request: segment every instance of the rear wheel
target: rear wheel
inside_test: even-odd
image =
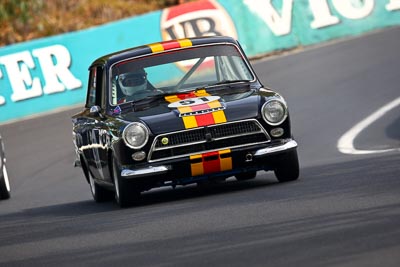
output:
[[[293,150],[285,154],[280,155],[278,164],[274,171],[275,175],[277,178],[279,182],[285,182],[297,180],[299,176],[299,164],[297,152],[296,150]]]
[[[2,174],[0,177],[0,199],[9,199],[10,197],[10,187],[8,175],[6,168],[6,166],[4,165],[2,170]]]
[[[140,198],[140,192],[138,189],[134,188],[133,184],[126,180],[121,177],[121,170],[117,162],[114,157],[112,166],[113,172],[114,183],[115,191],[115,198],[120,207],[128,207],[138,203]]]
[[[102,187],[95,182],[93,177],[89,172],[89,183],[91,191],[93,198],[96,202],[101,202],[110,201],[113,197],[113,196],[112,192]]]

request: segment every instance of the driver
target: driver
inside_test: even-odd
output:
[[[147,86],[148,88],[147,74],[143,69],[139,69],[134,72],[124,73],[118,75],[117,80],[117,84],[124,96],[119,97],[118,103],[122,103],[136,100],[144,97],[148,95]]]

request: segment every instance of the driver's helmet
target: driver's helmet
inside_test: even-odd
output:
[[[119,75],[118,78],[118,83],[121,90],[126,96],[131,96],[138,92],[143,91],[146,89],[147,85],[147,73],[142,69],[141,69],[134,72],[124,73]]]

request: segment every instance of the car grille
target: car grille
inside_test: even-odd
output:
[[[193,129],[175,132],[159,135],[155,138],[150,151],[148,160],[151,162],[187,156],[191,154],[197,154],[209,151],[241,147],[270,142],[270,137],[269,136],[258,121],[254,119],[250,120],[247,120],[214,125]]]

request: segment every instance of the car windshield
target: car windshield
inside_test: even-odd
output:
[[[177,94],[211,86],[217,86],[239,82],[253,81],[255,78],[249,67],[236,46],[224,44],[218,44],[199,47],[195,47],[155,54],[119,62],[111,67],[111,89],[110,96],[112,105],[116,105],[122,103],[136,101],[156,95],[165,94]]]

